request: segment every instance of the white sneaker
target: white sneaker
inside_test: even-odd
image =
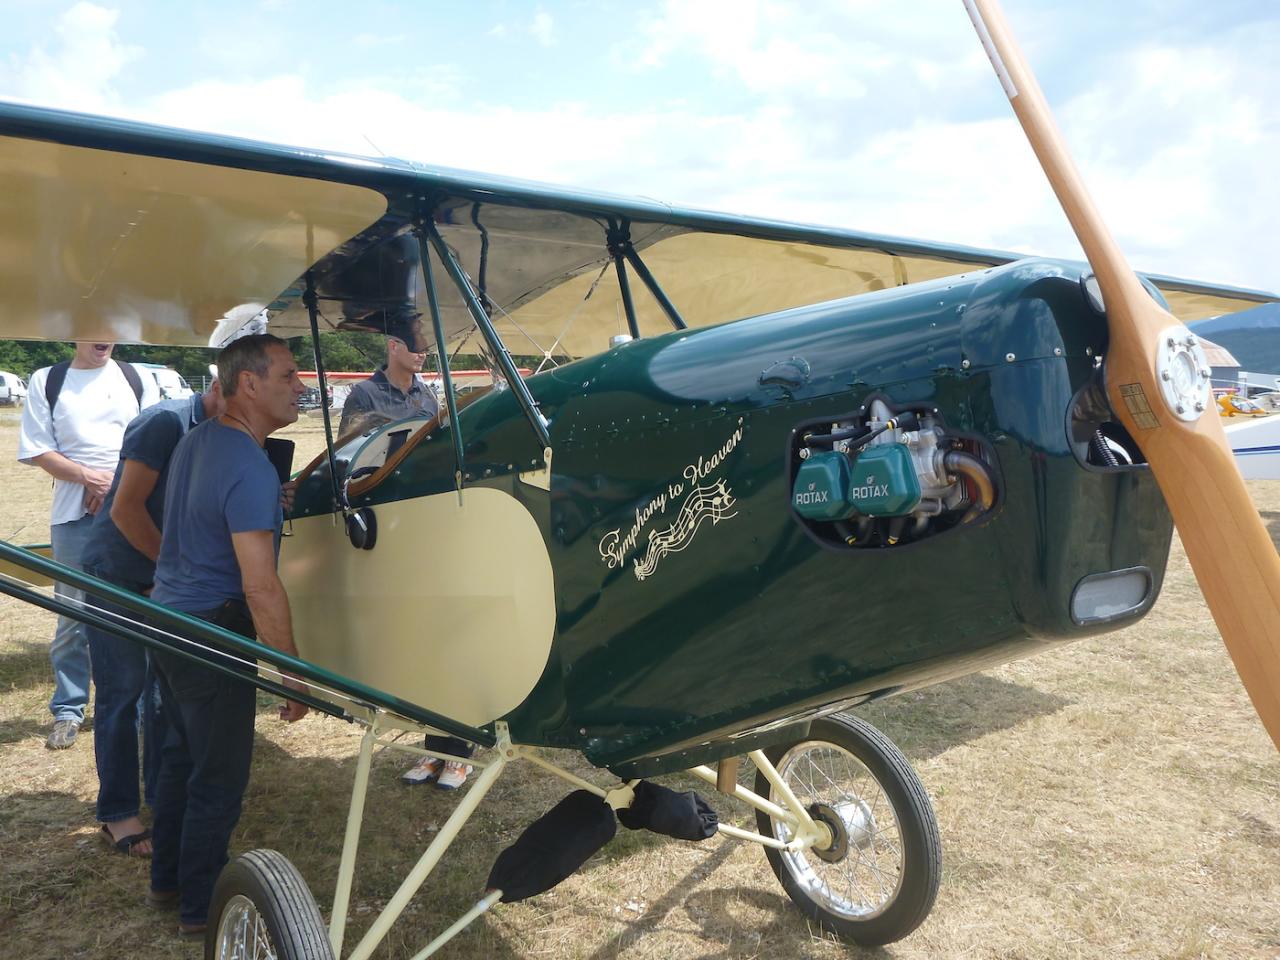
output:
[[[426,783],[437,778],[444,764],[438,757],[424,756],[412,767],[400,776],[401,782],[407,785],[418,785]]]
[[[473,770],[471,765],[450,760],[444,763],[443,770],[439,775],[436,784],[439,789],[448,790],[456,789],[464,783]]]

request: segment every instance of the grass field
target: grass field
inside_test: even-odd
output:
[[[898,743],[917,768],[936,805],[943,840],[944,879],[936,909],[914,936],[884,949],[863,951],[814,934],[789,902],[756,846],[717,839],[695,845],[621,831],[613,843],[555,891],[524,903],[498,908],[440,954],[452,958],[805,958],[870,957],[912,960],[927,958],[1280,958],[1280,758],[1254,716],[1176,542],[1164,591],[1152,614],[1133,628],[860,710]],[[201,947],[176,940],[172,915],[158,915],[143,905],[148,866],[110,852],[97,839],[93,812],[96,784],[90,735],[66,753],[47,752],[50,616],[4,599],[0,608],[0,958],[194,958]],[[339,721],[313,716],[291,727],[280,723],[265,695],[261,699],[253,777],[232,854],[259,846],[279,849],[298,865],[326,915],[332,896],[359,731]],[[497,852],[567,790],[519,764],[505,775],[377,956],[407,958],[474,901]],[[399,786],[402,757],[389,753],[376,757],[347,943],[353,945],[457,801],[439,790]],[[5,493],[0,529],[18,543],[46,541],[49,485],[39,470],[15,464],[16,417],[0,414],[0,487]],[[1252,492],[1275,537],[1280,540],[1280,483],[1253,483]],[[321,447],[318,424],[309,420],[290,429],[299,443],[298,464]],[[746,826],[748,819],[712,791],[702,790],[723,815]],[[603,784],[608,778],[563,754],[558,759]]]

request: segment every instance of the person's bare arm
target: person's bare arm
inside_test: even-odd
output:
[[[112,471],[91,468],[78,463],[55,451],[50,451],[31,458],[29,462],[38,466],[54,478],[83,485],[89,490],[103,498],[109,490],[113,477]]]
[[[291,616],[287,594],[277,572],[273,533],[268,530],[232,533],[232,543],[241,574],[243,588],[259,641],[289,655],[296,656],[297,652],[292,633]],[[300,719],[307,713],[307,705],[288,700],[281,710],[281,717],[290,722]],[[297,680],[286,679],[285,684],[300,690],[306,690]]]
[[[109,490],[114,475],[111,471],[91,468],[78,463],[55,451],[49,451],[29,459],[29,462],[39,467],[56,479],[78,484],[84,486],[85,508],[91,513],[96,513]]]
[[[139,461],[126,459],[123,463],[121,477],[110,512],[111,519],[124,537],[132,546],[154,562],[158,558],[161,542],[161,534],[146,507],[146,502],[158,482],[159,472]]]

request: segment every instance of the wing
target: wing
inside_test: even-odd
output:
[[[1017,254],[670,207],[663,204],[413,164],[292,148],[10,104],[0,104],[0,288],[5,292],[0,334],[13,339],[74,339],[185,345],[214,345],[266,309],[272,332],[288,337],[310,331],[300,300],[303,274],[313,272],[326,329],[377,329],[390,310],[426,311],[415,244],[406,234],[417,218],[430,216],[487,302],[509,350],[516,355],[583,356],[605,349],[612,334],[628,331],[612,253],[623,236],[689,325],[700,326],[1011,262]],[[1275,300],[1272,295],[1156,276],[1175,313],[1188,321]],[[635,314],[641,332],[670,330],[665,312],[633,276]],[[447,339],[464,340],[473,322],[449,284],[440,283]]]

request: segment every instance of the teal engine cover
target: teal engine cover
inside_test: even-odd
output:
[[[853,463],[848,475],[847,500],[861,514],[874,517],[898,516],[910,513],[919,503],[921,493],[918,479],[908,450],[900,443],[875,444],[861,452]]]
[[[792,496],[792,504],[797,513],[809,520],[830,521],[846,519],[855,512],[855,506],[849,502],[847,495],[850,481],[850,468],[847,456],[841,452],[827,451],[811,454],[800,466],[795,479]]]

